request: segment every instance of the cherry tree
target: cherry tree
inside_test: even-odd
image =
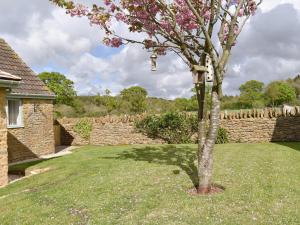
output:
[[[128,44],[141,44],[145,50],[153,52],[152,61],[158,56],[162,56],[170,52],[177,54],[190,69],[193,76],[198,102],[198,149],[197,153],[198,175],[199,184],[197,188],[198,193],[204,194],[211,193],[212,187],[213,150],[220,122],[220,100],[222,96],[222,83],[232,48],[237,44],[237,39],[247,21],[256,11],[262,0],[104,0],[98,4],[91,7],[66,0],[49,0],[58,6],[66,9],[66,13],[78,17],[87,17],[92,25],[96,26],[105,31],[104,44],[111,47],[117,47]],[[212,102],[210,109],[206,109],[205,95],[207,86],[205,77],[210,67],[213,73],[213,81],[210,93]],[[117,32],[114,25],[117,23],[124,24],[130,32],[138,34],[136,39],[129,38]]]

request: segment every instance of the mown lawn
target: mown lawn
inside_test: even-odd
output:
[[[300,143],[288,144],[239,144],[217,145],[215,154],[214,182],[227,188],[224,193],[211,196],[193,196],[187,193],[195,181],[195,169],[193,165],[195,145],[130,146],[106,147],[96,147],[90,146],[84,147],[70,155],[29,165],[28,169],[51,167],[50,171],[16,182],[0,190],[0,224],[46,224],[169,224],[227,224],[231,225],[240,224],[287,224],[300,224]]]

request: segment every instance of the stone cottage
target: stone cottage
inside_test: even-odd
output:
[[[54,153],[55,149],[53,126],[53,101],[55,96],[13,50],[3,39],[0,39],[0,186],[6,185],[7,181],[8,162],[14,162],[38,157],[42,155]]]

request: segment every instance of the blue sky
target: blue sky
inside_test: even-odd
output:
[[[101,45],[98,46],[94,49],[92,49],[91,54],[96,57],[104,58],[108,58],[115,54],[116,54],[120,53],[123,48],[123,47],[118,48],[114,48],[108,47]]]
[[[27,0],[0,0],[0,36],[6,40],[35,72],[50,71],[57,71],[63,73],[75,82],[75,86],[79,94],[85,95],[90,94],[103,93],[106,88],[110,89],[114,94],[118,94],[121,89],[135,85],[145,86],[151,96],[169,98],[184,97],[189,96],[192,85],[191,74],[183,63],[175,55],[169,55],[158,59],[158,71],[154,73],[150,71],[150,54],[137,46],[128,46],[118,49],[111,49],[102,45],[103,33],[95,27],[91,27],[86,19],[69,17],[63,10],[54,6],[47,0],[30,0],[30,5]],[[299,18],[300,6],[300,0],[264,0],[261,10],[248,23],[233,52],[224,83],[224,94],[237,94],[239,85],[248,80],[257,79],[267,83],[276,79],[284,79],[300,74],[300,54],[298,50],[300,45],[300,22]],[[122,27],[115,27],[121,33],[127,33],[126,28]],[[91,4],[94,0],[80,0],[81,2]]]

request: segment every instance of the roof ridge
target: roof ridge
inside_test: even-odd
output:
[[[6,40],[0,37],[0,40],[2,40],[6,46],[11,52],[13,54],[18,58],[16,59],[20,61],[20,62],[34,73],[35,73],[25,62],[19,54],[6,42]]]
[[[18,54],[4,39],[0,37],[0,53],[3,52],[0,55],[0,70],[4,71],[8,73],[13,74],[22,78],[25,78],[20,86],[12,89],[12,93],[16,92],[19,93],[23,90],[24,94],[37,94],[47,96],[55,96],[44,83],[37,75],[26,63]],[[31,91],[24,87],[28,85],[32,87]]]

